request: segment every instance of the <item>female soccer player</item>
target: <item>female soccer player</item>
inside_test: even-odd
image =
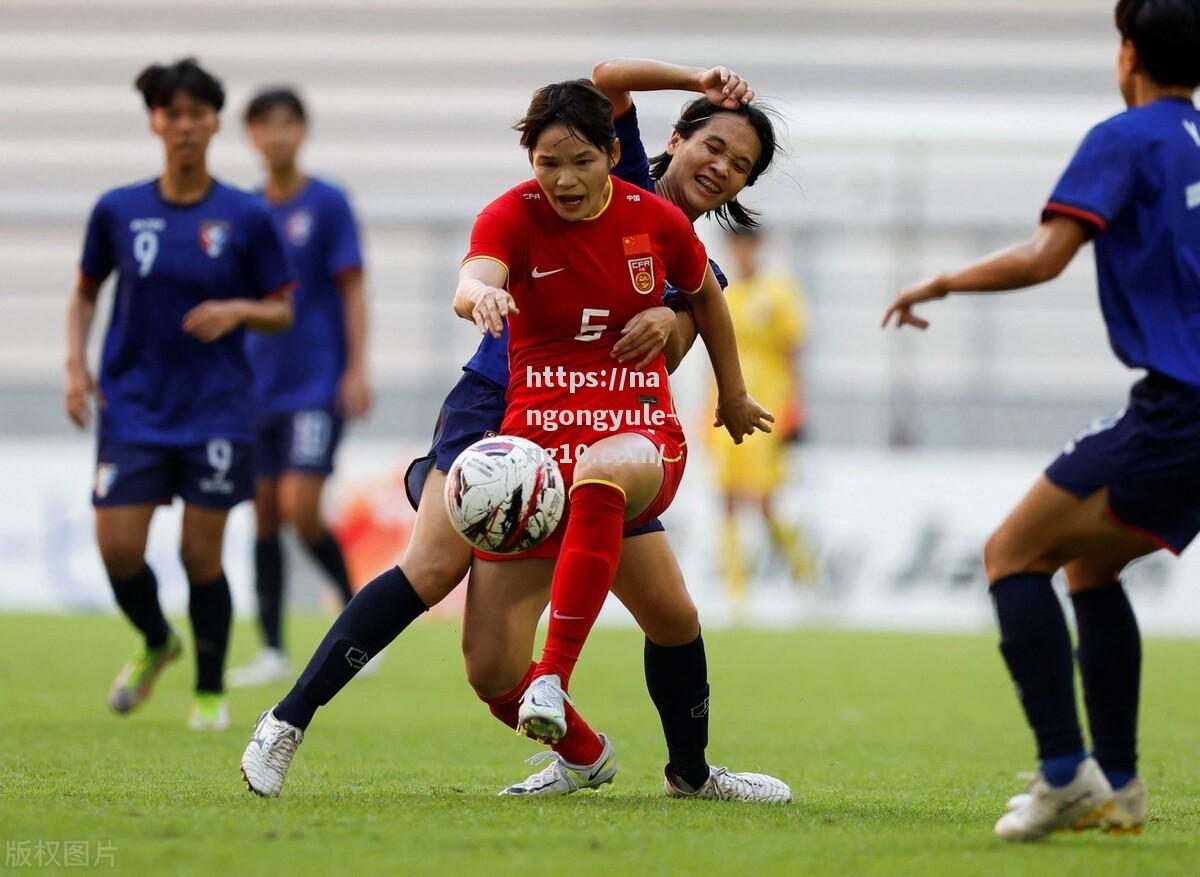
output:
[[[254,371],[258,416],[255,456],[257,532],[255,562],[259,617],[265,647],[251,664],[230,671],[231,685],[260,685],[291,678],[292,671],[283,650],[282,631],[284,572],[279,532],[281,523],[290,524],[346,603],[353,594],[340,546],[320,517],[321,497],[326,478],[330,475],[345,418],[360,418],[369,410],[371,398],[365,363],[366,314],[361,253],[355,220],[345,195],[333,184],[301,172],[296,160],[307,135],[307,112],[297,93],[285,87],[261,90],[246,107],[245,122],[250,138],[262,156],[269,177],[263,191],[297,275],[296,321],[290,332],[278,335],[248,334],[247,349]]]
[[[280,240],[260,199],[211,178],[205,160],[210,139],[217,133],[224,94],[221,83],[190,58],[168,66],[151,65],[135,81],[150,114],[150,128],[163,144],[166,165],[158,178],[109,191],[97,202],[88,224],[78,280],[68,311],[66,412],[80,428],[90,423],[89,396],[99,408],[97,465],[93,497],[98,545],[119,606],[145,639],[142,648],[117,676],[108,699],[112,710],[125,714],[146,700],[159,673],[182,652],[181,640],[171,629],[158,602],[156,578],[144,558],[149,525],[156,506],[178,495],[185,501],[180,554],[188,578],[197,667],[196,694],[188,726],[200,730],[221,730],[230,723],[222,679],[231,618],[230,592],[220,562],[227,510],[252,494],[253,403],[249,363],[243,349],[244,327],[266,332],[286,330],[291,321],[291,277]],[[118,275],[112,317],[106,334],[98,388],[86,365],[86,344],[101,283],[115,269]]]
[[[278,795],[293,752],[316,708],[329,700],[354,674],[342,654],[372,655],[429,606],[443,598],[468,571],[470,553],[441,510],[446,470],[463,448],[501,426],[508,371],[506,332],[498,340],[488,333],[443,407],[430,456],[416,461],[409,471],[410,498],[423,497],[412,539],[402,563],[367,586],[339,619],[295,688],[276,709],[285,722],[266,712],[257,734],[270,744],[248,747],[242,766],[255,792]],[[648,686],[661,715],[671,757],[667,772],[674,795],[694,791],[702,796],[755,798],[763,792],[754,775],[710,769],[704,754],[707,743],[708,689],[704,649],[696,614],[659,523],[655,520],[642,529],[627,531],[615,589],[647,633],[646,668]],[[752,95],[741,79],[724,68],[697,70],[645,62],[609,62],[635,65],[641,80],[627,87],[668,88],[680,83],[709,95],[688,106],[666,153],[655,162],[671,194],[679,195],[704,165],[713,166],[707,177],[725,180],[720,197],[703,202],[700,210],[735,211],[740,221],[754,222],[736,202],[737,195],[768,168],[775,149],[773,125],[765,113],[744,104]],[[490,649],[491,637],[464,635],[469,674],[478,692],[499,712],[516,710],[533,643],[525,641],[523,664],[513,676],[510,643]],[[611,354],[628,362],[647,362],[659,353],[676,318],[665,307],[644,311],[632,320]],[[631,111],[616,122],[626,147],[614,172],[649,190],[655,186],[628,95],[619,89]],[[712,143],[701,133],[728,113],[743,117],[727,130],[740,153],[752,154],[749,174],[731,170],[726,152],[712,153]],[[676,362],[695,337],[695,323],[682,312],[678,319],[684,338],[672,337]],[[484,619],[491,611],[479,589],[471,590],[469,618]],[[503,605],[504,594],[485,592]],[[493,652],[506,659],[493,665]],[[555,791],[574,790],[559,782]],[[684,212],[700,216],[692,206]]]
[[[1192,0],[1119,0],[1115,20],[1122,39],[1116,63],[1119,85],[1128,110],[1097,125],[1085,138],[1044,208],[1041,226],[1031,240],[962,269],[905,288],[883,318],[924,330],[929,323],[912,312],[915,305],[957,292],[997,292],[1027,287],[1056,277],[1089,238],[1094,238],[1101,306],[1113,350],[1125,365],[1148,372],[1133,388],[1127,410],[1099,421],[1071,442],[984,545],[984,560],[1001,633],[1000,647],[1036,739],[1042,769],[1026,794],[1015,797],[994,831],[1011,840],[1034,840],[1066,826],[1138,831],[1144,822],[1146,790],[1136,774],[1136,734],[1140,669],[1140,640],[1136,618],[1118,577],[1127,564],[1162,547],[1179,554],[1200,530],[1200,295],[1200,114],[1192,103],[1200,77],[1200,7]],[[1064,568],[1078,625],[1078,657],[1094,753],[1087,756],[1076,712],[1070,635],[1050,578]]]

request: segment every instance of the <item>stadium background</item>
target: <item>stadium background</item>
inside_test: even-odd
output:
[[[980,628],[990,621],[977,553],[983,537],[1063,443],[1093,418],[1120,407],[1131,378],[1109,353],[1096,304],[1090,250],[1059,281],[1029,294],[937,307],[929,334],[884,334],[877,329],[883,308],[899,285],[1027,234],[1058,172],[1089,125],[1121,108],[1112,73],[1116,41],[1109,4],[1089,0],[795,0],[791,2],[472,0],[468,2],[236,0],[82,2],[5,0],[0,29],[0,481],[0,609],[108,609],[112,603],[92,538],[88,493],[94,444],[62,415],[63,318],[88,208],[102,190],[155,173],[161,161],[131,79],[144,64],[193,54],[224,79],[230,98],[209,162],[216,176],[248,187],[260,177],[238,117],[252,88],[277,81],[301,86],[315,121],[303,166],[348,186],[363,225],[369,270],[371,368],[378,399],[373,415],[344,444],[329,500],[360,581],[398,557],[411,516],[399,482],[404,465],[427,444],[438,404],[477,339],[448,306],[473,213],[528,172],[510,126],[539,84],[586,74],[605,56],[637,56],[738,69],[786,120],[788,155],[743,199],[766,215],[772,261],[804,282],[813,319],[806,359],[808,431],[782,505],[805,525],[818,551],[822,578],[815,588],[798,592],[770,569],[760,569],[748,617],[750,623]],[[696,453],[667,525],[708,626],[725,617],[713,550],[717,508],[703,453]],[[1200,630],[1200,563],[1154,557],[1131,573],[1132,591],[1147,629],[1174,632]],[[159,514],[150,548],[169,610],[182,608],[187,590],[174,555],[178,518]],[[250,610],[252,524],[245,505],[233,517],[225,551],[238,610]],[[681,368],[676,390],[694,436],[704,417],[707,365],[701,352]],[[637,96],[647,148],[662,145],[685,94]],[[297,605],[315,605],[320,589],[298,561]],[[715,224],[698,225],[719,262],[724,248]]]

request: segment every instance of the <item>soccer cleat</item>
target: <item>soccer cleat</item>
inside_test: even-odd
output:
[[[251,687],[292,681],[294,675],[289,661],[282,651],[272,648],[264,648],[250,663],[230,670],[229,675],[229,683],[232,688]]]
[[[534,678],[521,699],[518,716],[517,732],[540,742],[552,744],[558,742],[566,733],[565,703],[574,703],[561,687],[560,677],[556,673]]]
[[[281,792],[289,768],[296,751],[304,736],[303,730],[275,717],[272,709],[261,714],[255,726],[252,737],[243,754],[241,761],[241,771],[244,781],[251,792],[266,797],[277,797]]]
[[[157,649],[149,649],[144,646],[119,672],[110,690],[108,701],[110,708],[118,714],[128,713],[148,699],[152,692],[154,684],[163,669],[182,654],[182,642],[175,633],[171,632],[165,645]]]
[[[1114,794],[1097,762],[1089,757],[1081,763],[1071,784],[1059,787],[1051,786],[1040,774],[1035,777],[1026,793],[1009,800],[1011,809],[997,821],[994,830],[997,835],[1008,840],[1032,841],[1040,839],[1055,831],[1094,821],[1098,823],[1107,818],[1114,806]]]
[[[189,729],[199,731],[222,731],[228,729],[230,725],[230,715],[228,701],[222,693],[198,692],[192,706],[187,723]]]
[[[1099,828],[1103,831],[1116,834],[1140,834],[1145,821],[1147,790],[1143,781],[1135,777],[1119,789],[1113,791],[1113,807],[1102,815],[1091,814],[1067,827],[1073,831],[1081,831]],[[1010,811],[1026,805],[1031,797],[1031,793],[1027,791],[1014,796],[1007,802],[1007,807]],[[1036,779],[1036,775],[1024,774],[1020,776],[1031,781]]]
[[[693,791],[686,791],[669,771],[665,772],[664,788],[668,797],[779,804],[792,802],[791,788],[779,779],[759,773],[733,773],[722,767],[710,767],[710,775],[701,787]]]
[[[539,752],[527,760],[531,764],[539,764],[550,759],[549,765],[520,783],[512,785],[500,792],[499,796],[553,796],[570,794],[581,789],[596,789],[605,784],[611,783],[618,769],[618,765],[613,748],[604,734],[597,734],[604,745],[600,756],[592,765],[579,766],[568,763],[556,753],[548,751]]]

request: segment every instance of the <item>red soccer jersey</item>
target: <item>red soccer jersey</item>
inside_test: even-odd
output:
[[[708,267],[707,256],[688,219],[677,207],[653,194],[613,177],[610,200],[595,219],[564,221],[546,201],[536,180],[527,181],[502,195],[477,216],[466,261],[490,257],[508,268],[508,289],[521,313],[509,317],[509,405],[502,429],[505,434],[523,436],[549,449],[570,445],[573,463],[579,447],[620,432],[650,432],[682,444],[683,436],[673,407],[663,355],[638,373],[608,355],[625,324],[638,312],[661,305],[665,283],[690,293],[699,290]]]

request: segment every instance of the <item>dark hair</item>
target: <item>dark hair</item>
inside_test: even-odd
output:
[[[1164,86],[1183,86],[1194,89],[1200,84],[1200,4],[1195,0],[1118,0],[1115,11],[1116,25],[1123,39],[1131,41],[1136,49],[1141,64],[1149,76],[1158,84]]]
[[[304,124],[308,121],[305,105],[295,90],[286,86],[274,86],[260,89],[247,105],[244,115],[244,122],[248,125],[261,120],[277,107],[282,107],[288,110]]]
[[[564,124],[575,137],[590,143],[611,156],[615,146],[616,138],[611,101],[587,79],[577,79],[550,84],[537,90],[533,95],[525,116],[513,128],[521,134],[520,145],[531,152],[543,132],[554,124]]]
[[[201,67],[194,58],[184,58],[168,66],[153,64],[145,68],[135,80],[135,88],[142,93],[146,107],[151,110],[168,105],[178,91],[185,91],[197,100],[210,105],[218,112],[224,107],[225,95],[221,82]]]
[[[744,105],[732,111],[712,104],[704,97],[700,97],[685,105],[673,129],[685,140],[702,130],[717,114],[726,113],[745,119],[755,132],[760,142],[760,155],[748,175],[746,186],[752,186],[769,167],[778,148],[772,111],[759,104]],[[756,212],[745,207],[735,198],[710,213],[718,223],[729,229],[733,229],[735,224],[748,230],[757,227]],[[665,176],[673,157],[665,152],[651,159],[651,174],[655,181]]]

